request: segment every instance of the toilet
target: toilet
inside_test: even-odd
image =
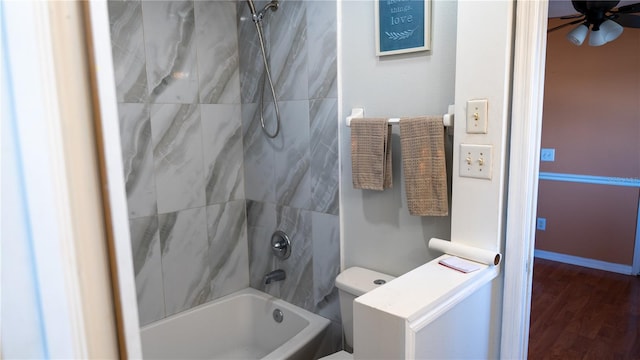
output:
[[[345,347],[348,351],[353,349],[353,301],[358,297],[394,279],[396,277],[360,267],[352,267],[345,270],[338,275],[335,282],[339,292],[340,308],[345,339]],[[353,359],[353,355],[345,350],[320,358],[324,360],[349,359]]]

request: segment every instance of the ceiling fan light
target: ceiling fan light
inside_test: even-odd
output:
[[[623,27],[617,23],[611,20],[605,20],[600,26],[600,31],[604,32],[605,41],[608,42],[612,41],[616,39],[621,35],[623,31]]]
[[[607,43],[604,32],[601,30],[592,30],[589,37],[589,42],[587,43],[591,46],[601,46]]]
[[[587,35],[588,31],[588,26],[584,24],[581,24],[575,28],[567,34],[566,38],[575,45],[578,46],[582,45]]]

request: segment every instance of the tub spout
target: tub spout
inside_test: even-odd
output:
[[[278,269],[272,271],[265,275],[264,280],[264,284],[269,284],[274,281],[281,281],[286,279],[286,275],[284,271],[285,270]]]

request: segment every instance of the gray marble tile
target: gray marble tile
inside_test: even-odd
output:
[[[276,205],[274,204],[257,201],[247,200],[246,202],[247,222],[248,226],[260,226],[268,228],[275,230],[276,224]]]
[[[315,211],[336,215],[339,213],[339,147],[338,132],[337,99],[327,99],[323,100],[310,100],[310,145],[311,165],[310,163],[312,208]]]
[[[315,307],[313,291],[313,247],[311,237],[311,212],[290,207],[282,206],[278,206],[277,228],[283,231],[289,235],[292,249],[291,256],[285,260],[276,260],[276,267],[282,269],[286,272],[287,276],[286,280],[280,282],[280,297],[287,301],[310,311],[314,311]]]
[[[163,294],[164,293],[163,284],[161,262],[161,251],[159,237],[157,216],[151,216],[134,219],[129,220],[135,277],[140,325],[145,325],[161,319],[165,317],[165,306]]]
[[[262,83],[262,78],[264,71],[264,65],[262,56],[262,52],[256,27],[254,23],[251,19],[251,14],[246,1],[237,1],[237,27],[238,45],[241,98],[242,103],[257,103],[259,100],[260,92],[264,87]],[[270,19],[262,22],[263,41],[268,55],[271,48],[268,35],[270,26],[269,27]],[[259,10],[264,6],[264,2],[256,2],[256,6]],[[267,92],[266,97],[272,96]],[[269,18],[273,14],[268,14]]]
[[[314,300],[317,305],[326,300],[334,290],[335,286],[335,279],[340,270],[340,243],[339,220],[338,216],[313,212],[311,216],[312,220],[313,273],[314,295]]]
[[[268,19],[270,26],[269,33],[271,44],[270,50],[271,60],[271,67],[279,100],[293,100],[308,99],[307,51],[306,47],[307,29],[306,2],[298,0],[282,0],[278,11],[274,13],[272,17]]]
[[[201,104],[203,155],[205,178],[206,203],[210,205],[244,198],[244,179],[241,110],[239,104],[231,105],[217,105]]]
[[[311,208],[311,184],[309,142],[309,112],[308,101],[284,101],[280,103],[281,115],[281,133],[275,141],[282,143],[275,151],[276,202],[281,205],[285,205],[305,209]]]
[[[307,20],[307,32],[308,38],[307,42],[309,78],[309,99],[332,98],[337,98],[337,8],[336,1],[330,0],[328,1],[310,1],[306,2]]]
[[[320,303],[316,304],[316,308],[314,312],[319,315],[331,320],[335,322],[341,323],[341,313],[339,297],[339,290],[336,286],[332,290]]]
[[[152,130],[154,163],[158,212],[165,213],[205,205],[205,192],[204,183],[202,141],[199,105],[158,104],[151,107],[151,126]]]
[[[266,292],[274,296],[279,296],[279,284],[276,283],[266,286],[263,281],[266,274],[275,269],[275,259],[271,252],[270,243],[271,236],[276,229],[276,205],[274,204],[257,201],[247,200],[246,205],[248,233],[249,253],[250,283],[253,288]]]
[[[209,243],[207,235],[207,221],[205,208],[197,208],[159,215],[159,232],[162,251],[162,265],[164,285],[164,296],[167,316],[174,314],[204,303],[210,294],[210,268],[208,263],[209,253]]]
[[[260,126],[259,111],[259,106],[255,104],[242,104],[242,111],[243,137],[244,161],[245,187],[245,195],[247,199],[275,203],[275,158],[274,147],[267,137],[263,134]]]
[[[110,0],[108,6],[111,38],[117,98],[117,102],[134,102],[141,103],[147,100],[147,88],[146,65],[141,4],[140,1],[120,1]]]
[[[235,103],[240,103],[239,63],[237,33],[236,3],[227,1],[195,1],[195,10],[199,83],[200,102],[208,104]]]
[[[208,281],[209,289],[207,300],[215,299],[245,288],[249,286],[249,264],[247,238],[247,231],[244,200],[240,200],[218,205],[211,205],[206,208],[209,249],[207,264],[210,268]]]
[[[271,271],[277,269],[276,258],[271,254],[270,239],[271,235],[274,231],[274,227],[268,226],[248,226],[249,261],[250,283],[251,287],[269,294],[276,297],[280,297],[280,282],[264,285],[264,276]]]
[[[157,214],[154,169],[151,126],[147,106],[143,104],[120,103],[118,107],[124,175],[127,195],[128,214],[130,218],[153,215]]]
[[[194,5],[193,1],[143,1],[142,6],[144,27],[148,86],[150,99],[155,103],[195,103],[198,99],[198,74],[196,60]]]

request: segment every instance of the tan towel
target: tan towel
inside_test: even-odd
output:
[[[388,123],[387,119],[381,118],[360,118],[351,120],[351,142],[352,174],[353,188],[358,189],[381,190],[392,187],[391,134],[391,127]]]
[[[444,129],[442,117],[421,117],[400,119],[400,131],[402,159],[408,207],[410,214],[420,216],[448,216],[447,180],[444,143]]]

